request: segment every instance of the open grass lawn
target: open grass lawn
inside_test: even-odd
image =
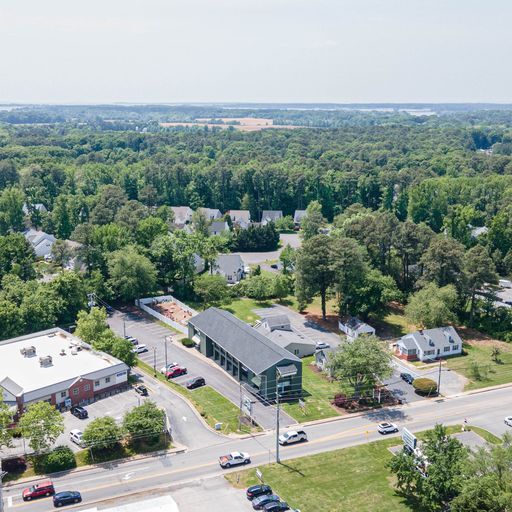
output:
[[[241,431],[238,428],[238,421],[239,409],[234,404],[212,388],[207,386],[191,391],[171,381],[168,381],[162,374],[157,373],[157,379],[167,384],[171,389],[187,398],[194,406],[208,424],[214,429],[215,423],[222,423],[222,428],[221,432],[225,434],[234,433],[247,433],[261,430],[257,427],[253,427],[242,425]],[[140,369],[153,376],[153,368],[142,361],[138,360],[137,365]]]
[[[400,440],[395,438],[379,441],[326,453],[286,461],[280,465],[274,464],[260,467],[265,483],[269,484],[275,492],[293,508],[298,508],[303,512],[374,512],[378,511],[401,512],[420,512],[418,508],[409,504],[400,496],[395,493],[393,477],[386,467],[386,463],[391,459],[392,455],[388,448],[400,444]],[[244,488],[259,482],[255,474],[256,468],[229,474],[225,477],[236,487]],[[461,425],[447,428],[449,433],[460,432]]]
[[[466,390],[478,389],[480,388],[512,382],[512,346],[506,343],[497,341],[476,341],[464,344],[464,350],[468,354],[448,359],[446,363],[449,368],[467,377],[470,381],[466,386]],[[501,352],[499,358],[501,362],[497,363],[492,360],[492,350],[493,346],[498,346]],[[473,367],[474,362],[478,363],[480,379],[476,378]]]
[[[272,305],[272,301],[265,301],[261,302],[251,299],[245,298],[234,300],[234,301],[229,304],[221,307],[234,315],[241,320],[247,323],[253,323],[261,318],[253,312],[255,309],[266,308]]]
[[[325,375],[314,371],[310,363],[315,359],[313,355],[302,360],[303,368],[303,383],[305,410],[303,411],[297,402],[291,403],[283,404],[283,409],[296,420],[300,422],[310,421],[327,418],[339,415],[339,412],[331,406],[330,401],[336,393],[340,391],[339,383],[329,382]]]

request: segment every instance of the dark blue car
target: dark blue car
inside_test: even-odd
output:
[[[53,496],[53,503],[55,507],[59,507],[65,505],[78,503],[82,501],[81,494],[76,491],[65,491],[57,493]]]

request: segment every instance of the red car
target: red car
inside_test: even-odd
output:
[[[55,490],[52,481],[44,481],[25,489],[22,493],[22,497],[24,501],[29,501],[38,498],[53,495],[55,494]]]
[[[187,369],[184,367],[177,366],[170,369],[170,370],[166,372],[166,378],[168,379],[184,375],[187,373]]]

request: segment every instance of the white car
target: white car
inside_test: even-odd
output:
[[[145,352],[149,351],[148,350],[147,346],[144,344],[139,344],[132,349],[132,352],[139,354]]]
[[[378,432],[383,435],[386,434],[398,432],[399,430],[396,424],[391,423],[387,422],[383,422],[378,425]]]
[[[330,348],[330,345],[328,343],[324,342],[317,342],[316,345],[316,350],[319,350],[326,349]]]
[[[172,362],[174,363],[170,363],[160,369],[160,373],[165,375],[169,370],[177,366],[179,366],[177,362]]]
[[[506,418],[505,416],[504,423],[507,425],[512,427],[512,416],[507,416]]]
[[[296,431],[290,431],[283,434],[279,436],[278,441],[279,439],[279,444],[284,445],[292,444],[294,443],[306,441],[308,440],[306,432],[302,430]]]
[[[78,429],[74,429],[70,431],[70,440],[82,448],[85,447],[85,443],[83,439],[83,432]]]
[[[230,454],[219,457],[219,463],[222,468],[229,468],[236,465],[247,464],[251,462],[249,454],[245,452],[231,452]]]

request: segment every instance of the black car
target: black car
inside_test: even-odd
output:
[[[411,374],[407,373],[401,373],[400,376],[403,380],[409,384],[412,384],[415,379],[414,378]]]
[[[262,495],[267,495],[272,494],[272,490],[270,486],[262,484],[258,485],[255,485],[248,488],[246,492],[246,495],[249,500],[253,500],[253,499]]]
[[[81,494],[76,491],[65,491],[57,493],[53,496],[53,503],[55,507],[59,507],[65,505],[78,503],[82,501]]]
[[[148,391],[146,387],[142,385],[138,385],[134,388],[136,392],[137,393],[143,396],[148,396]]]
[[[280,512],[290,510],[290,508],[286,502],[272,502],[267,504],[262,508],[266,512]]]
[[[189,389],[193,389],[204,386],[205,384],[205,379],[202,377],[195,377],[187,382],[186,387]]]
[[[72,415],[80,419],[84,419],[88,418],[88,414],[87,410],[83,407],[79,406],[73,406],[70,411]]]
[[[252,502],[252,506],[254,510],[263,510],[266,505],[270,503],[277,502],[281,501],[280,500],[279,496],[275,494],[269,494],[267,495],[261,495],[258,497],[253,499]]]

